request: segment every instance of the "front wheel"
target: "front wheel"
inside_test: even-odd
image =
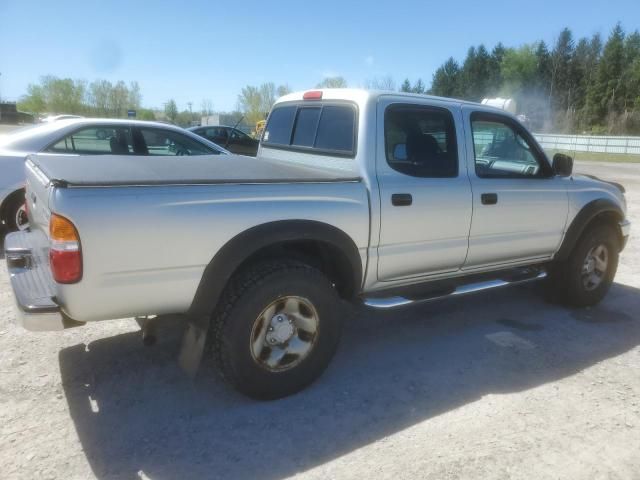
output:
[[[614,229],[607,225],[601,225],[590,229],[580,238],[567,260],[552,266],[549,287],[552,299],[565,303],[571,306],[583,307],[596,305],[601,301],[610,289],[617,269],[620,245],[618,237]]]
[[[251,397],[264,400],[278,398],[292,394],[304,388],[318,378],[328,365],[338,346],[342,326],[341,301],[334,287],[320,271],[303,263],[284,260],[258,265],[233,278],[212,318],[212,344],[215,359],[223,377],[239,391]]]

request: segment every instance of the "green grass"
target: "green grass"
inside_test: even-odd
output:
[[[549,157],[552,158],[554,154],[559,152],[567,154],[577,161],[594,161],[611,162],[634,163],[640,163],[640,155],[632,154],[619,154],[607,153],[585,152],[566,150],[561,150],[547,149],[546,152]]]

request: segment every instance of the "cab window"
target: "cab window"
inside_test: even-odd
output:
[[[390,167],[397,171],[410,176],[428,178],[435,178],[456,177],[458,173],[458,163],[457,146],[454,121],[451,112],[443,108],[411,105],[391,105],[385,111],[385,147],[387,161]]]
[[[487,116],[480,114],[473,114],[471,122],[474,146],[474,152],[475,170],[478,177],[489,178],[527,178],[544,176],[544,166],[540,157],[531,141],[523,135],[519,128],[513,125],[510,119],[501,119],[495,116]]]

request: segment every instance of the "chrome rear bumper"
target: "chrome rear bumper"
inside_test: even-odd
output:
[[[60,307],[55,301],[55,284],[42,249],[37,246],[43,243],[37,232],[21,231],[6,235],[4,250],[11,284],[15,300],[17,319],[23,328],[33,331],[56,331],[82,324],[72,320],[65,316]]]

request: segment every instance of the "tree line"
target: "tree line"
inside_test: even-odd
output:
[[[74,114],[92,117],[125,118],[128,114],[128,110],[136,110],[136,118],[143,120],[156,120],[156,114],[160,111],[142,107],[142,94],[138,82],[134,81],[127,84],[123,81],[112,82],[102,79],[98,79],[90,83],[84,80],[77,80],[49,75],[40,78],[38,83],[28,85],[26,94],[19,99],[18,110],[35,114]],[[200,120],[200,115],[204,116],[213,114],[213,102],[209,99],[203,99],[199,110],[193,111],[191,102],[187,103],[188,109],[178,110],[175,100],[171,99],[164,103],[164,117],[170,121],[179,125],[188,126],[195,120]]]
[[[123,80],[113,83],[107,80],[99,79],[89,83],[84,80],[76,80],[69,78],[60,78],[50,75],[42,76],[38,84],[29,84],[27,88],[27,94],[22,97],[18,103],[18,108],[23,111],[38,114],[45,113],[59,113],[118,118],[126,117],[129,109],[138,110],[138,115],[149,119],[153,119],[153,112],[146,109],[141,109],[142,96],[138,82],[134,81],[127,85]]]
[[[480,101],[484,98],[499,96],[514,98],[518,105],[518,111],[527,117],[533,129],[541,131],[603,133],[619,134],[628,133],[640,134],[640,34],[637,30],[627,35],[617,23],[604,44],[599,34],[575,40],[570,29],[562,29],[551,49],[542,41],[509,49],[499,42],[490,53],[483,44],[470,47],[462,64],[451,57],[440,66],[433,75],[431,88],[427,92],[435,95]],[[406,79],[400,90],[421,92],[426,91],[420,81],[412,86]]]

